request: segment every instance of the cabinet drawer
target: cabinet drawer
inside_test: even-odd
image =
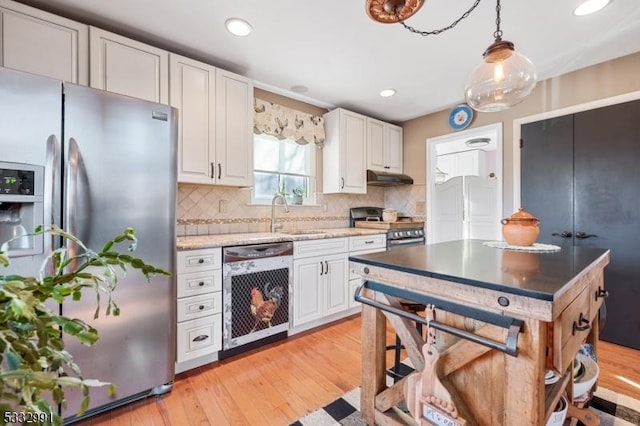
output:
[[[178,298],[197,295],[217,291],[221,291],[222,287],[222,275],[221,270],[211,270],[202,272],[179,274],[177,278],[177,296]]]
[[[586,287],[560,315],[559,319],[554,323],[553,342],[553,363],[555,368],[559,371],[564,372],[572,362],[574,355],[579,349],[581,345],[590,332],[591,327],[592,315],[590,311],[591,299],[591,292],[590,287]]]
[[[366,235],[350,237],[349,242],[349,251],[351,252],[363,250],[376,249],[383,248],[381,249],[386,249],[386,234],[377,234],[373,235]]]
[[[177,351],[176,358],[178,363],[219,351],[222,345],[222,331],[221,314],[216,314],[199,319],[184,322],[177,325]]]
[[[350,251],[349,256],[356,256],[373,253],[381,252],[386,251],[386,245],[385,247],[379,248],[372,248],[368,250],[362,250],[355,252],[351,252]],[[350,263],[349,270],[349,278],[350,280],[359,279],[361,278],[360,274],[356,273]]]
[[[333,254],[343,253],[348,251],[349,241],[348,237],[336,238],[300,241],[294,242],[294,258],[314,257]]]
[[[195,272],[214,269],[220,269],[222,260],[221,257],[221,248],[211,248],[209,249],[205,249],[181,251],[177,251],[177,270],[178,274],[189,272]]]
[[[177,318],[178,322],[199,318],[216,313],[220,313],[222,306],[222,296],[220,291],[208,294],[183,298],[177,300]]]

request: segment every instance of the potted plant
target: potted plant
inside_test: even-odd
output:
[[[306,192],[304,188],[302,187],[297,187],[299,188],[294,188],[292,191],[292,199],[291,203],[293,204],[300,205],[303,203],[303,197],[305,196]]]
[[[116,248],[122,243],[128,243],[127,252],[134,252],[137,242],[134,229],[128,228],[108,242],[97,252],[86,247],[79,239],[55,226],[45,230],[41,225],[33,234],[49,233],[74,242],[81,248],[81,254],[70,257],[66,248],[57,249],[47,257],[41,270],[50,272],[28,277],[13,275],[2,275],[0,270],[0,406],[2,410],[4,423],[15,424],[36,423],[46,425],[59,425],[63,421],[50,404],[65,404],[65,390],[72,387],[80,388],[83,393],[83,400],[77,413],[81,415],[89,404],[89,387],[106,386],[109,393],[115,393],[115,385],[84,377],[71,354],[65,350],[62,333],[72,336],[85,345],[92,346],[99,338],[98,331],[90,325],[80,320],[68,318],[48,308],[46,303],[51,301],[61,303],[68,298],[80,300],[83,289],[88,288],[95,290],[97,307],[93,318],[100,314],[104,302],[104,315],[119,315],[119,309],[112,299],[112,293],[118,282],[118,271],[125,272],[129,268],[137,269],[149,280],[154,274],[168,275],[170,274]],[[0,269],[9,265],[8,241],[0,245]],[[73,261],[77,265],[72,272],[66,269]]]

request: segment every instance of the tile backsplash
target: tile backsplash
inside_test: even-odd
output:
[[[271,205],[251,205],[251,188],[235,188],[188,184],[178,184],[177,236],[249,232],[268,232],[270,228]],[[420,206],[424,211],[425,185],[413,185],[387,188],[369,186],[366,194],[316,194],[316,206],[290,206],[290,213],[285,213],[282,206],[276,206],[276,219],[283,224],[283,230],[299,230],[317,228],[336,228],[349,226],[349,211],[351,207],[371,206],[392,207],[404,214],[424,219],[424,212],[420,213]]]

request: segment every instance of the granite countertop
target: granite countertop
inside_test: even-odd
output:
[[[414,246],[378,253],[349,257],[350,261],[454,282],[526,296],[542,300],[553,301],[554,295],[575,279],[583,270],[603,256],[608,256],[608,249],[585,247],[563,247],[559,252],[549,253],[536,253],[506,250],[484,246],[482,240],[460,240],[423,246]]]
[[[291,231],[291,235],[284,231],[273,233],[237,233],[193,236],[182,236],[177,238],[177,250],[185,250],[255,244],[288,241],[297,241],[365,235],[383,234],[387,231],[376,229],[350,228],[324,228],[322,229]]]

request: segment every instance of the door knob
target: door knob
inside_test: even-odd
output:
[[[552,233],[552,236],[559,236],[566,239],[570,238],[573,236],[572,232],[568,231],[564,231],[561,233]]]
[[[593,234],[587,234],[584,232],[577,232],[576,234],[576,238],[581,239],[585,239],[593,237],[597,237],[597,235]]]

